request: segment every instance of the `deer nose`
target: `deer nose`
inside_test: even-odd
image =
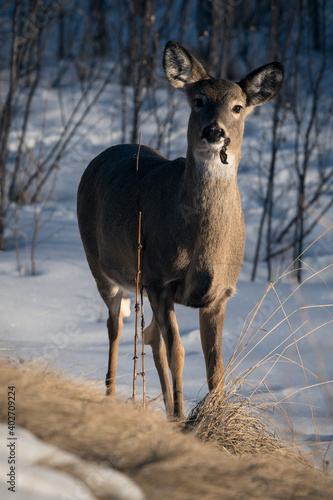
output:
[[[204,129],[202,134],[202,138],[207,140],[210,143],[214,143],[218,142],[223,138],[225,137],[225,131],[221,128],[215,125],[210,125]]]

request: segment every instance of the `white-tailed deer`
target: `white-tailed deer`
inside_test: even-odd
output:
[[[142,146],[139,155],[139,198],[142,217],[143,253],[142,282],[153,311],[153,320],[145,332],[145,342],[151,345],[168,415],[184,416],[182,385],[184,352],[177,325],[174,308],[175,303],[199,309],[201,342],[206,364],[208,388],[212,390],[223,384],[222,333],[227,299],[232,296],[243,261],[245,233],[241,201],[237,183],[237,171],[240,158],[245,118],[253,108],[272,99],[280,89],[283,78],[283,67],[275,61],[256,70],[238,83],[212,78],[189,52],[176,42],[169,41],[164,51],[164,71],[171,84],[185,93],[191,108],[188,126],[188,148],[186,157],[171,161],[150,147]],[[136,172],[138,145],[117,145],[104,151],[90,163],[82,177],[78,192],[78,219],[81,236],[89,265],[100,293],[108,308],[109,362],[106,379],[107,391],[112,396],[115,392],[117,353],[122,326],[121,304],[124,291],[134,292],[137,269],[138,234],[138,206]],[[169,376],[169,368],[172,376],[172,389]]]

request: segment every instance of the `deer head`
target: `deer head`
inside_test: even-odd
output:
[[[166,46],[164,54],[164,68],[167,78],[174,87],[186,93],[187,98],[191,108],[191,112],[188,124],[188,154],[192,156],[198,165],[203,165],[203,171],[207,174],[217,173],[228,177],[236,173],[240,158],[245,119],[250,114],[254,107],[266,103],[276,95],[282,85],[283,75],[283,66],[277,62],[267,64],[252,72],[238,83],[216,79],[207,74],[202,65],[184,48],[176,42],[170,41]]]

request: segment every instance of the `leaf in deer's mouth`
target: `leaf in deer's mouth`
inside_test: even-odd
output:
[[[230,142],[231,142],[229,137],[225,138],[223,147],[222,148],[220,151],[220,158],[222,163],[224,164],[228,164],[227,160],[227,156],[226,149],[227,151],[227,146],[229,146]]]
[[[222,163],[224,164],[228,164],[227,159],[226,149],[226,145],[224,145],[220,151],[220,158]]]

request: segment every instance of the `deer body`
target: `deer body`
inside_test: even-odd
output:
[[[208,386],[210,390],[223,385],[222,332],[227,299],[234,293],[236,282],[243,262],[245,233],[241,201],[237,183],[237,169],[241,155],[241,146],[245,117],[254,105],[262,104],[274,96],[281,86],[283,71],[279,62],[264,66],[238,84],[209,77],[199,62],[176,42],[168,42],[164,56],[165,73],[171,84],[185,92],[192,109],[188,127],[188,156],[171,161],[150,147],[142,146],[139,153],[139,182],[137,186],[136,169],[138,145],[120,145],[109,148],[92,161],[83,174],[78,193],[78,218],[81,236],[89,265],[101,295],[109,310],[108,329],[110,345],[109,366],[106,381],[108,394],[115,393],[117,350],[122,326],[121,302],[124,290],[134,292],[137,260],[138,210],[142,211],[143,257],[142,284],[152,307],[153,319],[145,333],[145,341],[152,346],[155,363],[159,375],[167,412],[179,417],[183,416],[182,376],[184,353],[174,311],[174,302],[199,309],[201,340],[206,363]],[[169,377],[169,368],[172,376],[172,389]]]

